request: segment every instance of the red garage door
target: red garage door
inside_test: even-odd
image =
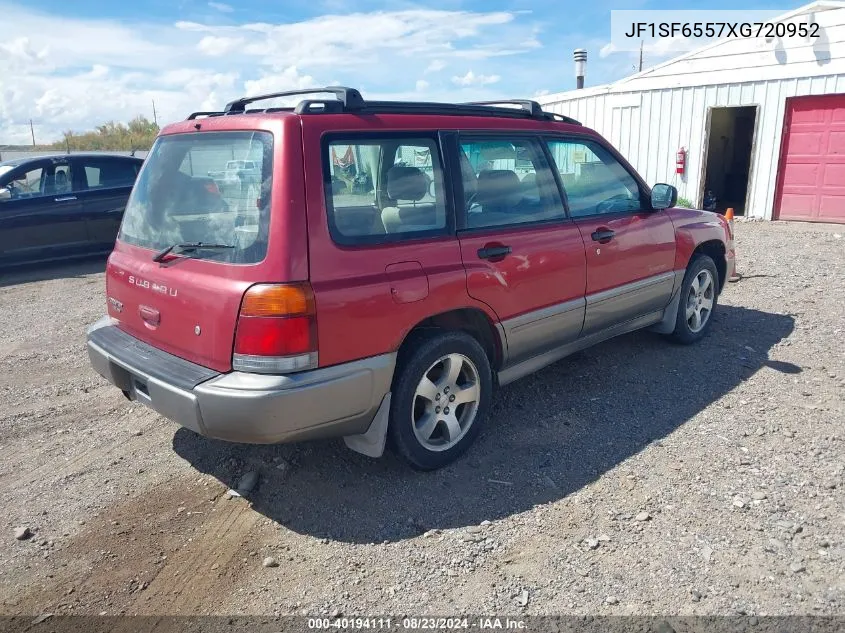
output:
[[[794,98],[788,100],[784,131],[784,138],[779,167],[779,186],[775,202],[774,214],[777,219],[845,223],[845,94]]]

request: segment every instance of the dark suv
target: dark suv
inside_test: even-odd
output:
[[[721,215],[673,207],[678,192],[670,185],[649,186],[601,136],[571,119],[544,112],[536,102],[449,104],[365,101],[355,89],[332,88],[239,99],[220,112],[197,113],[162,130],[138,178],[107,271],[107,315],[88,330],[88,350],[93,368],[132,398],[202,435],[239,442],[273,443],[341,435],[352,449],[375,457],[382,454],[386,440],[416,468],[433,469],[451,462],[473,442],[488,416],[493,389],[527,375],[575,351],[632,330],[649,327],[689,344],[707,333],[719,293],[733,269],[733,241],[728,222]],[[302,100],[296,107],[253,108],[259,101],[311,92],[335,96]],[[226,165],[233,160],[253,161],[257,169],[234,182]]]
[[[4,268],[17,264],[109,253],[113,247],[125,206],[143,160],[135,157],[97,153],[87,154],[82,153],[13,160],[0,163],[0,263]]]

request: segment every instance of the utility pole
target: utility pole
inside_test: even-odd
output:
[[[30,119],[30,126],[31,130],[32,142],[33,147],[37,146],[36,145],[36,142],[34,133],[34,129],[32,119]]]
[[[643,66],[643,40],[641,40],[640,54],[639,57],[639,72],[642,72]]]
[[[155,102],[156,101],[152,100],[152,104],[154,120],[154,123],[157,127],[157,115],[156,111]]]

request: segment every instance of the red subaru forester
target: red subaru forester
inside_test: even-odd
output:
[[[678,192],[668,184],[649,186],[601,135],[530,101],[457,104],[368,101],[351,88],[334,87],[239,99],[220,112],[200,112],[162,130],[138,176],[107,269],[107,315],[88,330],[88,352],[94,369],[132,398],[201,435],[238,442],[269,443],[342,436],[351,449],[380,457],[387,442],[416,468],[433,469],[452,462],[471,445],[489,414],[493,389],[527,375],[578,350],[620,334],[648,327],[688,344],[704,336],[726,279],[733,271],[733,235],[721,214],[673,207]],[[311,95],[293,107],[254,108],[251,104],[294,95]]]

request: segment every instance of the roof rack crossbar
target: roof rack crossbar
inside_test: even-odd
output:
[[[327,86],[329,87],[296,90],[265,94],[251,97],[243,97],[227,104],[224,109],[224,113],[239,113],[244,111],[247,105],[259,101],[283,97],[325,93],[334,94],[343,105],[344,110],[356,110],[361,108],[365,103],[363,98],[357,89],[340,86]]]

